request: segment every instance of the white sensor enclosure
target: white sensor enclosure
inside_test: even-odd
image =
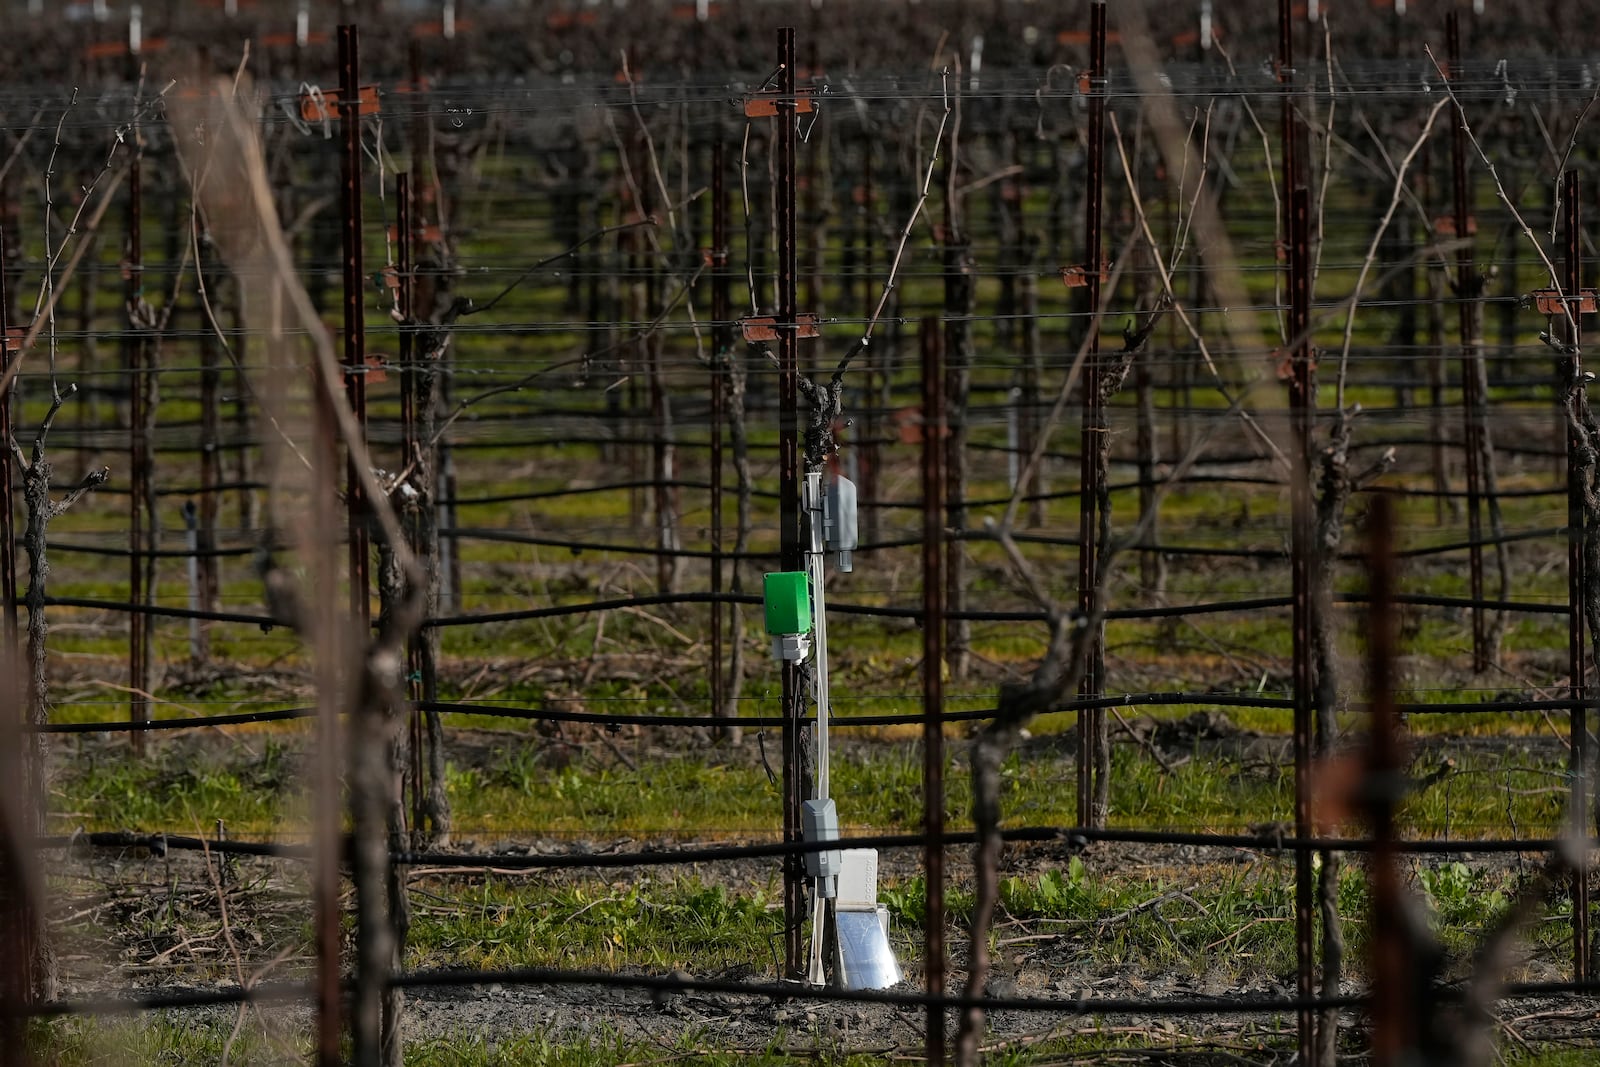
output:
[[[830,797],[805,801],[802,808],[802,835],[806,842],[837,841],[839,834],[836,806]],[[819,891],[824,898],[833,898],[837,891],[837,876],[842,865],[842,851],[837,848],[805,853],[805,865],[808,878],[820,880]]]
[[[854,482],[842,476],[836,476],[831,481],[826,491],[824,505],[824,529],[826,550],[838,553],[838,569],[842,572],[850,572],[853,568],[851,554],[858,544],[857,521],[857,491]]]

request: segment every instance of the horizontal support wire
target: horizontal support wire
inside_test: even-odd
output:
[[[640,726],[679,728],[723,727],[733,724],[750,728],[779,728],[784,720],[779,716],[735,716],[643,714],[615,714],[442,701],[421,701],[412,705],[419,710],[441,714],[467,715],[529,721],[581,723],[617,729]],[[290,708],[207,716],[191,716],[137,721],[129,720],[65,723],[21,724],[19,730],[47,734],[82,734],[193,729],[312,718],[316,714],[313,708]],[[1186,692],[1131,693],[1067,701],[1040,714],[1068,714],[1087,709],[1162,706],[1200,706],[1273,709],[1292,709],[1293,698],[1202,691]],[[1472,702],[1420,702],[1395,705],[1406,715],[1564,712],[1578,706],[1589,706],[1589,701],[1571,698]],[[921,712],[866,715],[837,715],[830,723],[841,728],[864,728],[915,724],[925,720]],[[943,712],[939,720],[948,723],[986,721],[997,713],[993,708]],[[1351,702],[1349,710],[1359,713],[1366,709],[1362,702]]]
[[[695,549],[666,549],[640,544],[578,540],[538,535],[509,529],[441,527],[440,537],[457,541],[476,540],[565,549],[576,554],[587,552],[625,554],[667,558],[708,559],[716,557],[730,561],[776,561],[777,551],[712,551]],[[249,556],[261,550],[256,545],[197,549],[140,550],[93,545],[80,542],[51,541],[46,544],[50,552],[86,554],[119,558],[220,558]],[[1399,558],[1418,558],[1464,551],[1474,546],[1484,547],[1534,541],[1566,535],[1565,527],[1547,527],[1474,540],[1460,540],[1438,545],[1420,546],[1397,553]],[[1281,560],[1288,558],[1283,550],[1142,542],[1128,546],[1129,551],[1156,552],[1171,556]],[[853,550],[858,557],[870,557],[874,552],[915,547],[921,540],[908,537],[860,544]],[[1015,533],[1012,538],[1018,543],[1072,547],[1079,545],[1077,536]],[[984,530],[948,530],[949,539],[977,542],[992,541],[992,534]],[[1046,499],[1071,493],[1020,497],[1023,502]],[[1335,557],[1344,560],[1359,559],[1359,553],[1344,552]],[[632,488],[647,488],[656,483],[638,483]],[[518,496],[506,500],[536,499]]]
[[[922,834],[882,834],[809,841],[800,840],[684,848],[538,854],[526,853],[390,852],[389,861],[400,865],[502,871],[612,869],[724,862],[791,856],[838,849],[921,849],[927,838]],[[1276,830],[1239,834],[1151,829],[1032,826],[1002,830],[1002,838],[1009,843],[1053,843],[1077,850],[1096,842],[1252,850],[1283,853],[1310,851],[1371,852],[1378,844],[1369,838],[1297,837]],[[144,848],[163,856],[167,850],[207,852],[309,861],[312,854],[309,846],[232,839],[212,840],[160,832],[141,833],[118,830],[38,837],[31,843],[35,849],[70,850],[77,848]],[[1524,854],[1549,852],[1564,842],[1555,838],[1470,839],[1427,838],[1396,841],[1393,846],[1406,853],[1439,855]],[[976,843],[976,832],[952,831],[937,838],[945,848]],[[1600,846],[1600,840],[1589,838],[1582,845],[1590,852]],[[347,864],[352,841],[345,837],[344,852]]]
[[[586,986],[636,990],[658,997],[672,994],[709,993],[785,1001],[874,1004],[914,1008],[983,1009],[1081,1016],[1134,1014],[1144,1016],[1264,1015],[1289,1013],[1305,1008],[1363,1009],[1371,998],[1349,995],[1334,997],[1240,997],[1148,999],[1104,997],[1053,998],[940,996],[910,991],[855,990],[774,983],[743,983],[726,980],[626,974],[546,968],[516,968],[490,971],[424,970],[391,976],[387,986],[412,990],[485,986]],[[287,982],[52,1001],[23,1006],[17,1013],[26,1017],[111,1016],[153,1011],[238,1004],[267,1004],[309,1000],[315,992],[310,984]],[[1534,997],[1585,996],[1600,992],[1600,981],[1509,983],[1501,989],[1500,1001]],[[1462,999],[1461,990],[1441,987],[1439,997],[1447,1002]]]
[[[483,986],[586,986],[636,990],[658,996],[688,993],[710,993],[786,1001],[864,1003],[908,1007],[982,1008],[992,1011],[1015,1011],[1083,1016],[1131,1014],[1151,1016],[1286,1014],[1305,1008],[1359,1009],[1369,1005],[1369,997],[1351,995],[1307,998],[1241,996],[1157,999],[1099,997],[1053,998],[938,996],[909,991],[856,990],[771,983],[742,983],[728,980],[628,974],[547,968],[515,968],[489,971],[432,969],[392,975],[388,983],[391,988],[420,989]],[[228,1005],[287,1003],[310,1000],[315,990],[306,982],[269,982],[250,985],[57,1000],[12,1008],[23,1017],[112,1016],[164,1010]],[[1510,982],[1500,988],[1499,1000],[1545,997],[1591,996],[1600,993],[1600,981]],[[1437,991],[1441,1001],[1458,1001],[1465,995],[1459,988],[1443,987]]]

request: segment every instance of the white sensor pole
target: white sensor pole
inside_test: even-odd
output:
[[[825,502],[821,472],[807,472],[805,484],[804,504],[807,512],[809,541],[806,562],[812,599],[814,642],[813,679],[816,716],[814,727],[815,771],[813,799],[821,804],[829,799],[829,698],[825,590],[825,551],[824,518]],[[825,878],[818,877],[813,896],[813,917],[808,979],[814,986],[825,983],[824,945],[828,913],[827,898],[832,896]]]
[[[820,471],[806,474],[805,505],[808,515],[809,548],[807,554],[807,567],[812,597],[814,640],[814,697],[816,706],[815,739],[816,768],[814,794],[815,800],[829,797],[829,719],[830,711],[825,598],[825,567],[824,515],[825,501]]]

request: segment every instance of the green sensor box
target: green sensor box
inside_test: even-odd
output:
[[[766,631],[770,635],[799,634],[809,633],[812,628],[808,575],[804,572],[775,572],[765,574],[763,593]]]

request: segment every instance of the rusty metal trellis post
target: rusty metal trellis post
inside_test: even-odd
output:
[[[1397,791],[1380,785],[1397,781],[1403,773],[1393,682],[1394,661],[1397,651],[1392,501],[1385,495],[1375,495],[1369,512],[1367,560],[1370,602],[1368,623],[1369,701],[1371,724],[1366,780],[1378,788],[1368,787],[1366,807],[1374,838],[1371,865],[1373,988],[1371,1015],[1373,1061],[1379,1067],[1400,1063],[1407,1050],[1414,1048],[1417,1026],[1414,973],[1419,963],[1412,957],[1400,886],[1394,816]]]
[[[652,515],[656,533],[658,590],[663,596],[671,593],[677,569],[678,540],[676,510],[676,492],[672,485],[675,460],[669,402],[663,380],[661,332],[650,329],[640,342],[646,371],[650,424]],[[646,241],[643,248],[644,272],[644,303],[641,321],[652,321],[658,313],[661,300],[661,264],[653,241]],[[653,182],[647,179],[649,164],[644,162],[639,169],[639,215],[643,221],[652,218],[655,211]]]
[[[890,375],[886,366],[880,376],[873,353],[862,352],[863,394],[866,399],[862,416],[862,432],[856,451],[860,459],[860,529],[862,543],[877,544],[880,535],[879,480],[881,417],[880,397],[886,389]],[[864,126],[861,147],[861,186],[854,217],[859,224],[862,319],[870,322],[875,302],[870,281],[873,275],[873,255],[876,226],[874,214],[873,157],[874,141]],[[845,277],[847,293],[850,279],[847,271]]]
[[[317,960],[315,974],[318,1067],[336,1067],[341,1061],[342,1004],[340,883],[343,852],[340,830],[342,825],[341,724],[342,684],[340,654],[341,619],[333,596],[321,595],[314,600],[314,620],[317,704],[316,738],[317,752],[315,789],[313,795],[313,919]],[[320,366],[314,364],[311,376],[313,433],[312,478],[315,557],[312,564],[317,589],[332,590],[338,581],[336,517],[338,475],[336,421],[328,391],[333,384],[324,380]]]
[[[640,343],[636,337],[620,345],[619,354],[627,381],[626,389],[614,389],[608,393],[624,405],[622,420],[625,427],[623,450],[627,466],[627,481],[629,485],[629,529],[636,529],[645,512],[644,481],[640,466],[643,441],[638,424],[638,392]],[[616,300],[615,321],[647,321],[649,312],[639,304],[639,292],[635,281],[641,269],[640,235],[633,231],[624,231],[617,236],[618,264],[613,268],[620,278],[612,290]],[[617,169],[617,185],[625,197],[632,171],[627,148],[618,148]],[[639,204],[635,202],[630,212],[625,198],[620,209],[629,220],[644,221],[637,211]],[[632,63],[637,58],[630,48],[629,59]]]
[[[143,210],[141,152],[136,145],[130,162],[125,263],[125,309],[124,362],[128,374],[129,388],[130,498],[129,508],[130,536],[129,572],[130,588],[129,702],[132,721],[139,723],[149,719],[148,646],[152,619],[139,609],[148,599],[145,585],[148,472],[146,349],[143,329],[136,316],[142,298],[143,268],[142,216]],[[134,755],[142,756],[145,749],[144,731],[135,728],[130,734]]]
[[[0,1063],[22,1067],[33,1062],[28,1050],[26,1009],[34,998],[37,929],[36,890],[31,842],[36,829],[23,783],[28,779],[21,764],[32,757],[32,746],[21,743],[23,708],[20,664],[16,658],[15,642],[8,639],[0,651],[0,756],[0,958],[6,962],[0,969],[0,1042]],[[0,331],[5,316],[0,312]]]
[[[341,710],[344,683],[340,655],[346,630],[330,596],[321,596],[316,603],[318,717],[317,722],[318,768],[313,830],[315,842],[313,904],[316,945],[317,1062],[322,1067],[340,1063],[343,1022],[339,896],[341,872]],[[341,160],[341,209],[343,260],[343,377],[347,396],[363,433],[365,412],[361,197],[360,96],[358,34],[355,25],[338,26],[339,105],[344,136]],[[313,469],[317,555],[315,576],[319,589],[331,589],[336,581],[336,529],[333,517],[339,468],[336,423],[328,391],[333,383],[322,381],[320,369],[313,374],[315,432]],[[345,459],[350,613],[364,641],[368,622],[366,509],[352,456]]]
[[[200,346],[201,427],[200,486],[197,515],[198,527],[196,545],[200,552],[197,568],[200,606],[205,610],[215,610],[219,594],[218,558],[215,553],[223,478],[221,437],[222,409],[219,395],[221,382],[218,340],[210,330],[202,331]],[[197,279],[205,285],[207,294],[219,291],[212,269],[216,262],[209,231],[202,231],[197,240],[198,250],[195,266]],[[198,619],[191,629],[195,637],[190,651],[199,663],[209,658],[209,623]]]
[[[1487,612],[1481,605],[1484,595],[1482,516],[1484,410],[1478,370],[1477,291],[1480,284],[1475,267],[1473,244],[1470,235],[1473,224],[1467,168],[1467,126],[1464,112],[1458,100],[1453,107],[1452,170],[1454,194],[1454,235],[1457,242],[1455,294],[1459,311],[1465,465],[1467,484],[1467,515],[1469,538],[1469,571],[1474,671],[1481,672],[1489,667],[1490,649]],[[1461,69],[1459,15],[1452,9],[1447,16],[1448,75],[1452,81],[1459,79]]]
[[[401,324],[397,339],[397,353],[401,377],[400,404],[402,444],[401,468],[414,464],[432,473],[433,464],[424,458],[425,445],[420,436],[421,407],[428,403],[419,386],[424,377],[417,363],[414,326],[416,288],[414,247],[417,222],[411,174],[403,171],[396,176],[396,242],[398,310]],[[412,830],[420,830],[425,820],[425,780],[423,714],[414,706],[409,709],[409,776],[411,788],[410,818]],[[410,634],[407,641],[407,690],[413,702],[428,698],[422,682],[425,633]],[[422,542],[418,522],[406,522],[411,551],[421,559],[430,551]],[[436,508],[437,488],[431,484],[420,505],[426,508]]]
[[[1291,533],[1293,740],[1295,796],[1294,825],[1296,837],[1303,841],[1311,836],[1310,777],[1313,708],[1311,559],[1313,532],[1311,472],[1312,426],[1315,408],[1315,372],[1310,337],[1311,264],[1310,251],[1310,195],[1304,182],[1300,124],[1295,111],[1295,83],[1292,0],[1280,0],[1278,75],[1281,91],[1281,136],[1284,224],[1290,291],[1288,334],[1292,529]],[[1299,1062],[1315,1067],[1319,1053],[1314,1031],[1316,1015],[1309,1005],[1314,993],[1314,881],[1311,852],[1301,844],[1295,851],[1296,993],[1302,1005],[1296,1013]]]
[[[977,307],[971,242],[967,227],[964,194],[959,183],[960,165],[959,140],[952,128],[943,184],[943,231],[939,238],[943,272],[947,434],[944,439],[946,492],[944,497],[948,527],[955,532],[967,527],[968,465],[966,456],[971,430],[973,343],[972,317]],[[947,603],[945,654],[946,664],[953,678],[965,677],[971,661],[971,621],[964,616],[969,584],[965,543],[958,536],[946,540],[945,578]],[[959,85],[952,105],[957,129],[961,122]]]
[[[0,669],[0,763],[0,790],[12,789],[19,804],[0,794],[0,955],[13,962],[0,971],[0,1038],[13,1048],[21,1036],[20,1014],[12,1015],[30,999],[30,968],[14,961],[32,961],[34,921],[27,878],[26,856],[20,845],[30,829],[16,811],[27,806],[21,784],[29,779],[18,764],[32,754],[17,742],[25,706],[21,698],[23,673],[19,656],[13,506],[13,461],[9,446],[12,437],[10,386],[0,393]],[[12,360],[6,270],[5,231],[0,230],[0,379],[9,370]]]
[[[343,356],[346,393],[360,431],[364,438],[366,421],[364,316],[364,283],[362,242],[363,214],[362,209],[363,163],[360,137],[361,91],[359,79],[358,27],[352,24],[338,26],[339,106],[343,138],[341,168],[341,212],[343,259]],[[364,629],[370,621],[367,510],[363,485],[357,473],[352,452],[346,471],[350,597],[351,611]]]
[[[803,568],[800,533],[800,485],[798,421],[796,187],[795,29],[785,26],[778,31],[779,64],[776,127],[777,293],[776,322],[779,349],[780,565],[783,571],[795,572]],[[798,661],[784,660],[781,671],[783,730],[782,749],[784,841],[800,841],[801,831],[803,685]],[[788,854],[784,860],[785,977],[799,980],[804,974],[803,922],[805,917],[803,870],[798,854]]]
[[[1102,1],[1091,5],[1090,58],[1088,73],[1088,165],[1086,198],[1086,229],[1085,292],[1088,315],[1086,344],[1081,383],[1080,494],[1079,610],[1087,616],[1092,611],[1098,574],[1101,479],[1099,456],[1105,432],[1100,386],[1099,319],[1101,285],[1104,160],[1106,8]],[[1098,826],[1101,816],[1095,809],[1097,751],[1105,713],[1097,708],[1084,708],[1078,716],[1077,819],[1080,826]],[[1089,699],[1098,696],[1103,685],[1104,638],[1098,633],[1088,642],[1080,695]]]
[[[11,387],[7,386],[0,394],[0,659],[16,655],[18,628],[15,539],[13,518],[14,482],[14,464],[9,445],[12,438]],[[13,357],[10,345],[10,307],[6,273],[6,233],[0,229],[0,380],[10,368]]]
[[[11,386],[0,392],[0,669],[0,716],[4,717],[0,724],[0,790],[11,790],[20,803],[12,804],[7,796],[0,796],[0,954],[10,962],[0,974],[0,1038],[13,1048],[21,1035],[20,1014],[14,1017],[11,1012],[24,1006],[30,997],[30,965],[18,961],[33,961],[35,920],[27,880],[26,854],[21,845],[33,828],[17,810],[29,808],[22,784],[34,774],[18,765],[35,754],[33,747],[18,744],[24,708],[21,680],[24,676],[19,655],[15,544],[13,517],[14,470],[11,450]],[[0,380],[10,368],[12,361],[5,232],[0,229]]]
[[[0,741],[6,746],[0,759],[10,765],[0,790],[15,790],[9,795],[0,795],[0,949],[9,963],[0,973],[0,1038],[8,1052],[0,1052],[0,1062],[21,1066],[32,1062],[27,1050],[25,1010],[31,1000],[29,962],[33,957],[32,929],[34,921],[29,880],[27,833],[16,823],[13,797],[21,795],[20,776],[11,773],[18,755],[15,740],[18,709],[12,705],[9,692],[0,696],[0,713],[6,720],[0,728]],[[0,654],[0,662],[10,666],[5,653]]]
[[[711,300],[712,338],[710,442],[710,591],[712,595],[710,650],[711,659],[709,689],[712,715],[720,717],[725,714],[723,624],[724,606],[721,602],[723,570],[723,425],[726,418],[728,363],[732,355],[730,280],[727,271],[727,192],[725,176],[725,144],[719,133],[712,147],[712,204],[710,264],[713,272]]]
[[[1300,339],[1294,344],[1293,377],[1290,385],[1293,461],[1295,465],[1293,496],[1292,592],[1293,682],[1293,747],[1295,766],[1295,835],[1303,840],[1311,837],[1311,764],[1315,681],[1312,669],[1312,625],[1311,553],[1315,551],[1311,478],[1312,428],[1315,411],[1315,372],[1309,338],[1311,264],[1309,238],[1310,194],[1305,184],[1298,184],[1290,198],[1292,246],[1290,255],[1292,280],[1290,334]],[[1296,849],[1296,902],[1297,992],[1307,1002],[1314,993],[1314,875],[1310,848],[1303,846]],[[1307,1005],[1301,1011],[1299,1041],[1313,1045],[1304,1061],[1315,1067],[1318,1057],[1312,1033],[1316,1013]]]
[[[921,323],[923,536],[922,541],[923,597],[923,858],[926,896],[924,969],[927,994],[941,998],[945,992],[944,821],[943,677],[946,610],[944,499],[947,489],[944,464],[947,427],[944,388],[944,333],[938,316],[928,316]],[[943,1009],[930,1005],[927,1017],[927,1057],[930,1064],[941,1065],[946,1057]]]
[[[1584,488],[1580,472],[1571,459],[1583,443],[1575,437],[1576,426],[1569,420],[1567,431],[1567,514],[1569,597],[1570,745],[1572,815],[1577,833],[1585,836],[1588,801],[1587,705],[1585,619],[1585,599],[1589,578],[1582,545],[1585,536]],[[1564,214],[1563,312],[1557,326],[1568,356],[1564,360],[1562,380],[1571,393],[1572,404],[1584,404],[1579,325],[1582,305],[1582,261],[1579,174],[1570,170],[1562,176],[1561,209]],[[1573,979],[1579,982],[1589,978],[1589,885],[1587,863],[1577,864],[1572,877]]]

